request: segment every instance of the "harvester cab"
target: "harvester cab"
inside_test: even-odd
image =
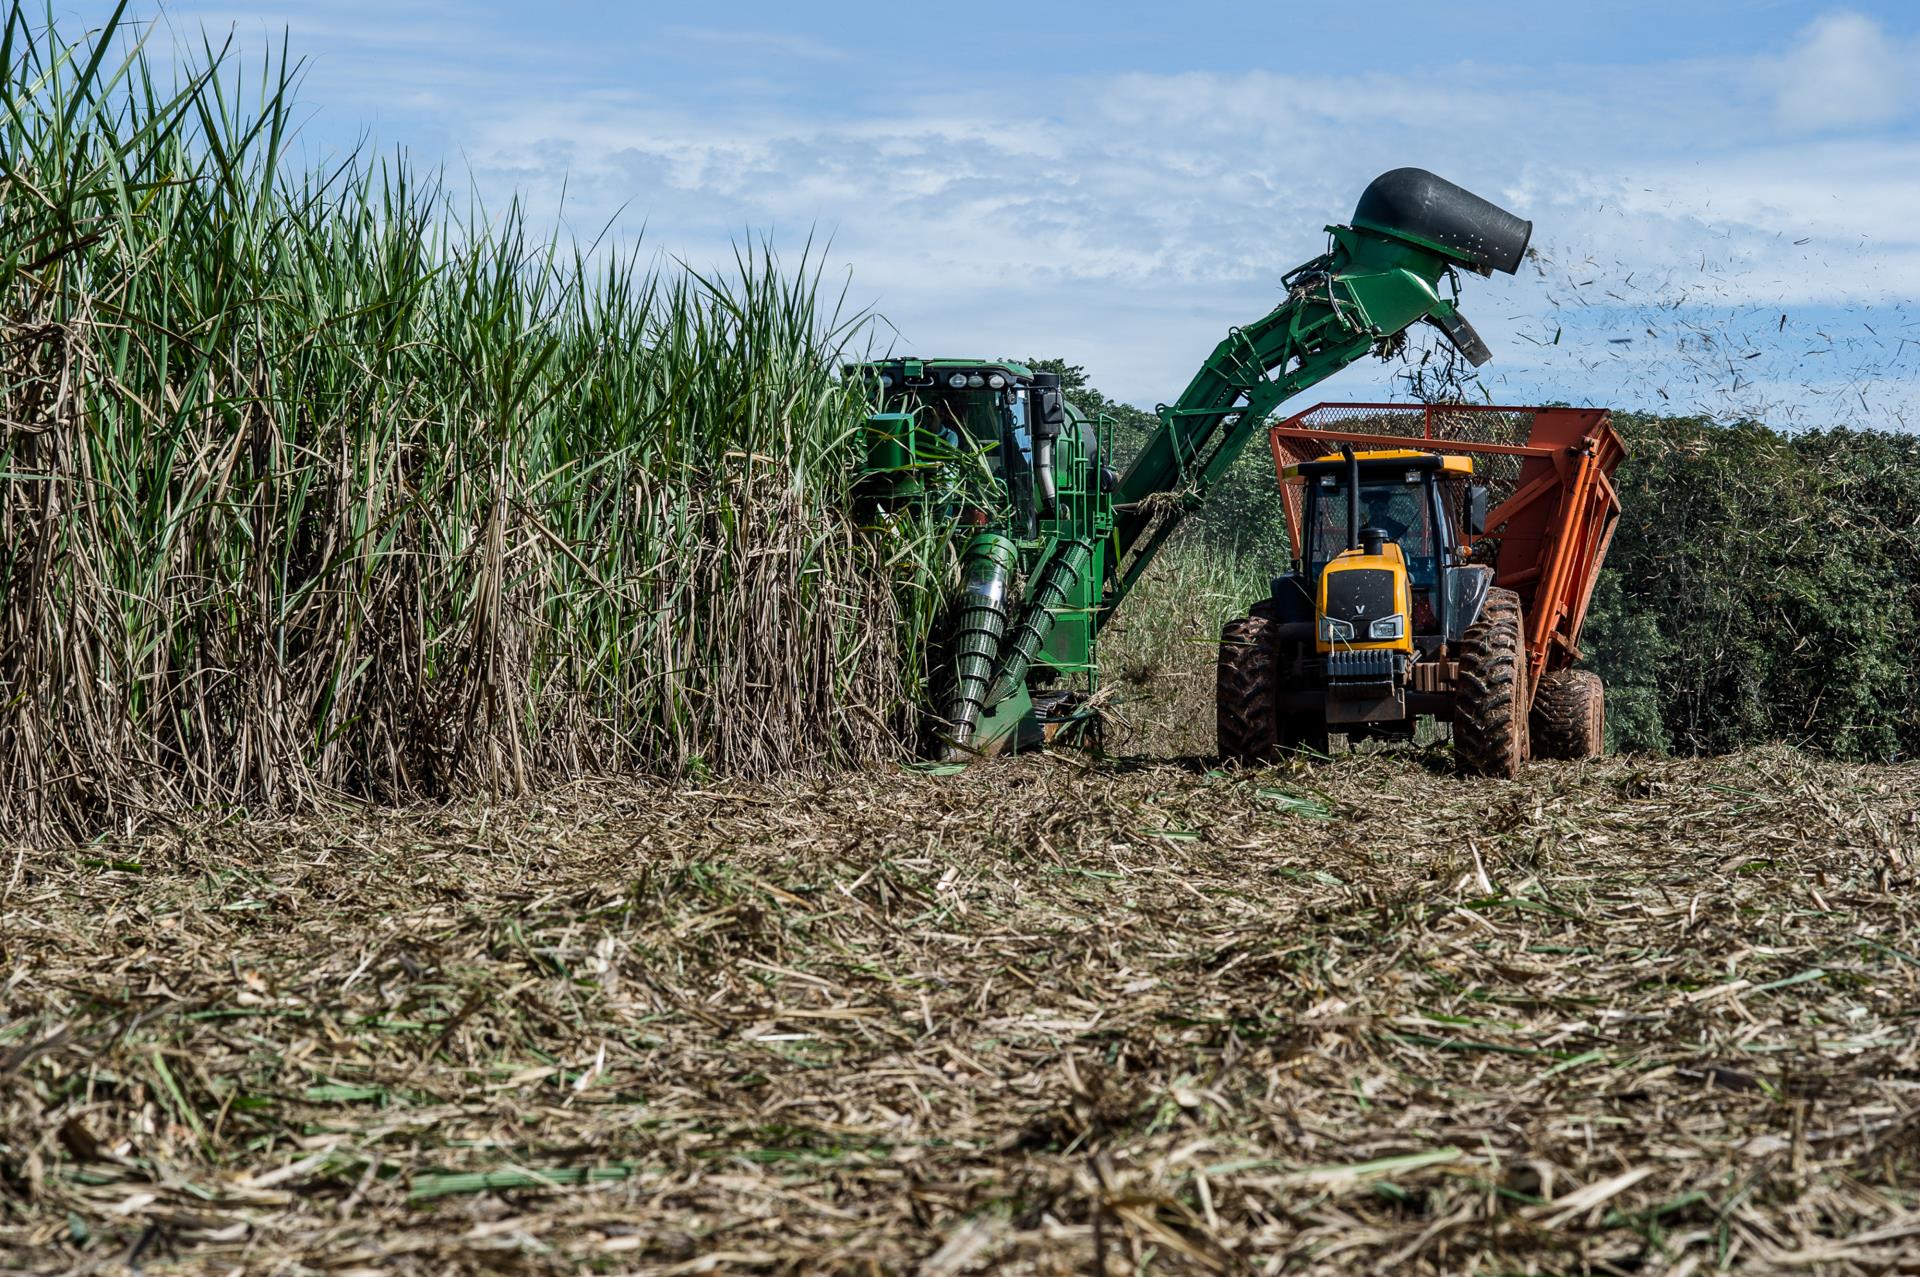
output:
[[[1081,496],[1079,467],[1100,455],[1097,430],[1064,400],[1059,376],[1007,361],[929,360],[902,358],[855,366],[883,411],[871,421],[867,471],[869,496],[881,503],[924,495],[923,478],[941,462],[966,462],[959,474],[949,474],[946,498],[962,526],[993,522],[1028,540],[1039,535],[1042,524],[1060,522],[1063,500]],[[1110,490],[1117,476],[1098,465],[1095,476]]]

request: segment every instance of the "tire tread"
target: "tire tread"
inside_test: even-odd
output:
[[[1278,665],[1274,620],[1256,611],[1253,615],[1231,619],[1222,628],[1217,662],[1216,707],[1219,755],[1224,759],[1251,763],[1270,761],[1277,751],[1276,692]]]
[[[1530,726],[1534,757],[1577,761],[1601,756],[1604,749],[1604,687],[1599,675],[1587,670],[1558,670],[1543,676],[1536,693]]]
[[[1511,778],[1517,776],[1528,756],[1527,671],[1522,611],[1518,596],[1508,589],[1491,589],[1478,619],[1467,631],[1460,644],[1458,678],[1456,682],[1453,731],[1456,754],[1465,770],[1488,777]]]

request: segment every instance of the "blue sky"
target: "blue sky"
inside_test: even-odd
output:
[[[167,4],[154,48],[197,39],[202,28],[256,52],[287,31],[307,61],[305,143],[316,157],[372,138],[465,173],[494,205],[519,190],[538,214],[590,235],[611,221],[620,237],[704,267],[749,232],[797,253],[811,232],[832,239],[834,265],[893,326],[881,339],[920,354],[1060,355],[1086,365],[1108,392],[1145,405],[1174,395],[1224,330],[1269,308],[1285,270],[1321,251],[1323,223],[1343,219],[1372,175],[1407,163],[1428,167],[1533,219],[1542,260],[1516,279],[1467,280],[1466,309],[1497,352],[1483,378],[1492,396],[1765,416],[1780,423],[1920,424],[1920,200],[1920,6],[1716,0],[1321,4],[781,4],[441,3],[436,0],[283,0],[249,5]],[[1379,398],[1392,390],[1392,368],[1369,363],[1330,382],[1323,397]]]

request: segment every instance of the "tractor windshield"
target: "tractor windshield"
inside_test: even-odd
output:
[[[1438,559],[1428,487],[1421,475],[1403,479],[1398,473],[1391,479],[1363,479],[1360,488],[1361,527],[1379,527],[1390,541],[1398,545],[1407,561],[1411,582],[1417,587],[1435,584]],[[1303,556],[1310,576],[1316,577],[1331,559],[1347,548],[1347,498],[1345,482],[1335,476],[1324,476],[1310,489],[1313,499],[1306,529],[1308,545]]]

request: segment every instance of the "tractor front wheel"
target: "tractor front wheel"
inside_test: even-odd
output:
[[[1277,652],[1272,618],[1258,613],[1228,621],[1222,629],[1217,662],[1216,708],[1219,752],[1224,761],[1263,762],[1273,758],[1278,741],[1276,710]]]
[[[1535,758],[1581,760],[1599,757],[1604,749],[1604,688],[1599,675],[1587,670],[1561,670],[1544,675],[1536,692],[1530,727]]]
[[[1508,589],[1491,589],[1479,618],[1465,633],[1460,648],[1453,726],[1454,748],[1465,770],[1490,777],[1511,778],[1517,776],[1529,752],[1526,685],[1527,667],[1521,606],[1517,595]]]

